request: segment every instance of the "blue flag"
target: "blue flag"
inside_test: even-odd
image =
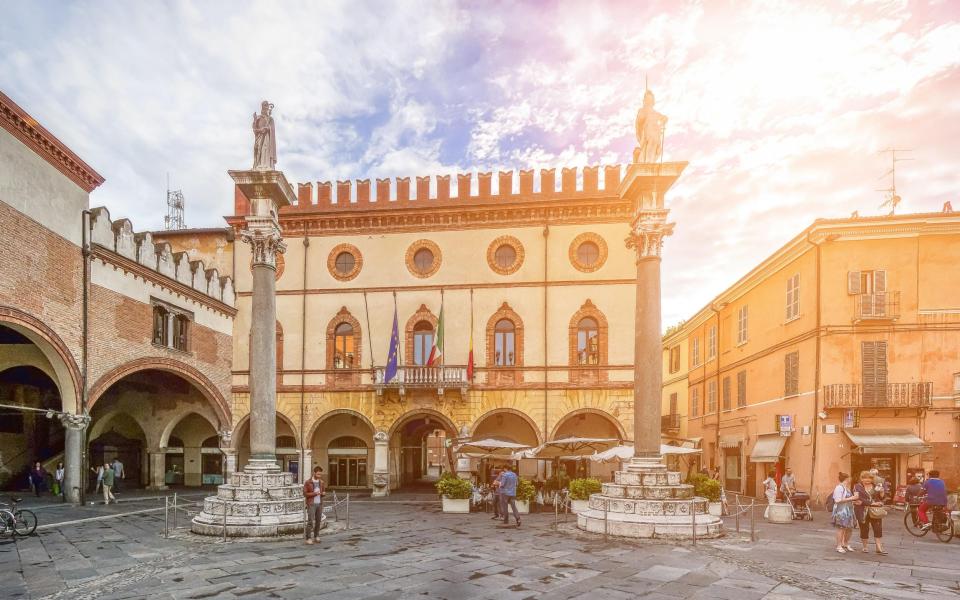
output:
[[[397,376],[398,368],[399,338],[397,309],[395,305],[392,331],[387,361],[384,374],[384,383],[388,383]]]

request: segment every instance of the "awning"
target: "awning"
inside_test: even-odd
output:
[[[719,442],[720,448],[734,448],[742,444],[743,440],[742,436],[738,435],[728,435],[726,436],[721,436]]]
[[[703,437],[696,437],[694,438],[689,438],[685,440],[681,444],[681,448],[690,448],[695,449],[699,448]]]
[[[750,462],[759,463],[776,463],[779,459],[787,438],[777,433],[759,435],[750,456]]]
[[[851,428],[843,430],[851,442],[856,447],[855,452],[862,454],[881,454],[886,453],[909,454],[919,454],[929,452],[931,447],[909,429],[881,429]]]

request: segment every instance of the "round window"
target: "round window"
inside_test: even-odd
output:
[[[423,272],[427,272],[431,270],[434,262],[434,256],[431,250],[427,248],[420,248],[414,255],[414,263],[417,269]]]
[[[354,269],[356,262],[354,255],[349,252],[345,251],[337,254],[335,261],[335,268],[338,273],[344,276],[348,276]]]
[[[516,262],[516,250],[511,245],[503,244],[496,249],[495,256],[496,265],[503,269],[509,269]]]
[[[592,266],[596,264],[599,259],[600,251],[596,243],[589,241],[581,243],[577,249],[577,257],[580,263],[586,266]]]

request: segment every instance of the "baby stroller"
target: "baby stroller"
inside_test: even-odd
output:
[[[797,491],[788,497],[792,508],[792,516],[794,520],[813,520],[812,513],[808,505],[810,497],[808,493],[799,491]]]

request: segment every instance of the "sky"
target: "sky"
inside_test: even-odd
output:
[[[275,104],[280,169],[296,182],[628,163],[635,143],[633,121],[647,82],[656,95],[658,110],[668,116],[663,159],[691,162],[667,198],[676,232],[666,243],[663,261],[663,326],[689,317],[816,218],[882,214],[890,147],[912,149],[897,169],[900,212],[938,211],[948,199],[960,207],[960,2],[679,2],[479,2],[174,2],[73,2],[0,0],[0,88],[107,179],[91,196],[92,206],[106,205],[114,218],[130,217],[137,231],[162,228],[168,172],[172,188],[185,192],[187,226],[218,227],[232,210],[232,182],[225,172],[251,163],[251,116],[264,98]]]

